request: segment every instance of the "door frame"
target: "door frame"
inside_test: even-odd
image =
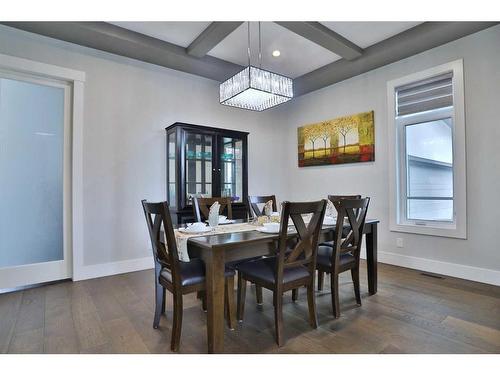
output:
[[[64,175],[71,178],[64,178],[63,198],[64,202],[64,255],[66,263],[60,261],[46,262],[47,266],[74,280],[78,279],[83,267],[83,142],[83,108],[85,73],[80,71],[12,56],[0,54],[0,70],[7,75],[11,74],[20,78],[24,77],[33,82],[39,79],[46,82],[52,80],[60,85],[65,85],[70,88],[65,90],[65,105],[68,100],[69,111],[65,115],[65,125],[70,125],[64,132],[64,153],[69,152],[68,157],[64,156]],[[0,283],[5,289],[27,284],[18,272],[21,267],[24,271],[36,270],[40,263],[12,267],[1,276]],[[30,284],[41,283],[54,280],[49,280],[44,272],[38,273],[34,272],[34,277],[30,280]]]

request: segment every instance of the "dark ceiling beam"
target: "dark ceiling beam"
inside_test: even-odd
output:
[[[212,22],[186,49],[187,53],[192,56],[199,58],[204,56],[237,28],[244,22]]]
[[[363,52],[361,48],[347,39],[318,22],[275,22],[279,25],[325,48],[347,60],[352,60],[361,56]]]
[[[362,56],[352,62],[344,59],[339,60],[298,77],[294,81],[294,95],[299,96],[311,92],[392,63],[433,48],[499,24],[499,22],[426,22],[365,49]]]
[[[96,49],[208,78],[221,82],[243,69],[242,66],[209,56],[198,58],[188,55],[185,48],[116,26],[103,22],[0,22],[1,24]],[[336,83],[427,50],[499,24],[499,22],[427,22],[399,34],[365,49],[362,56],[352,61],[342,59],[322,67],[299,77],[294,80],[294,95],[299,96]]]
[[[221,82],[243,69],[243,67],[214,57],[208,56],[197,58],[188,54],[185,48],[104,22],[0,22],[5,25],[26,31],[35,33],[92,48],[161,66],[197,75]]]

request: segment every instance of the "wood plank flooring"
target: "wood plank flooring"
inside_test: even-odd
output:
[[[284,313],[284,325],[285,345],[279,349],[274,342],[274,323],[271,293],[264,290],[264,305],[258,307],[255,302],[255,291],[252,287],[247,294],[245,319],[235,331],[225,330],[225,352],[230,353],[500,353],[500,287],[493,286],[447,277],[439,279],[421,275],[420,271],[380,264],[378,294],[368,296],[366,279],[362,277],[362,307],[356,306],[351,281],[347,273],[340,280],[341,318],[334,320],[331,314],[331,299],[327,277],[324,290],[316,294],[319,328],[313,331],[308,324],[306,290],[300,290],[298,303],[291,302],[291,294],[285,296]],[[153,270],[144,271],[73,283],[68,281],[27,290],[0,295],[0,353],[170,353],[169,347],[172,319],[172,296],[167,293],[167,314],[161,318],[160,329],[152,329],[153,309]],[[206,353],[206,315],[202,310],[200,301],[193,295],[185,296],[181,353]]]

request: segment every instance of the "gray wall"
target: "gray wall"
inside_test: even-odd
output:
[[[277,114],[283,127],[286,150],[285,158],[288,182],[288,199],[315,199],[334,193],[360,193],[372,197],[368,216],[380,218],[379,249],[386,252],[496,270],[500,270],[500,247],[495,234],[500,230],[500,210],[497,196],[500,191],[500,127],[498,111],[500,100],[500,25],[456,41],[300,97],[282,106]],[[389,231],[388,152],[388,136],[386,87],[387,81],[461,58],[464,62],[466,114],[468,240],[464,240],[393,232]],[[375,110],[375,161],[358,164],[297,168],[297,127],[313,122],[370,110]],[[404,248],[396,248],[396,237],[404,238]]]
[[[161,200],[166,198],[165,165],[165,127],[177,121],[246,131],[250,132],[249,141],[249,191],[256,194],[276,192],[279,196],[285,177],[280,175],[283,151],[281,147],[279,128],[272,125],[272,112],[257,113],[221,106],[218,102],[219,84],[214,81],[117,56],[0,26],[0,53],[84,71],[86,75],[85,85],[83,158],[84,168],[84,265],[91,265],[150,256],[150,245],[140,204],[140,199]]]
[[[89,265],[148,256],[149,245],[139,202],[143,198],[154,200],[165,198],[165,141],[163,128],[176,120],[249,131],[249,189],[252,194],[276,193],[279,199],[319,199],[330,193],[360,193],[372,197],[369,217],[380,218],[379,250],[383,252],[500,270],[500,253],[495,234],[500,227],[500,211],[497,203],[491,203],[500,190],[500,166],[498,109],[500,80],[500,26],[495,27],[293,100],[277,109],[259,113],[227,108],[218,104],[218,83],[212,81],[11,29],[1,26],[0,31],[0,53],[16,56],[85,71],[84,168],[84,262]],[[388,226],[389,216],[386,82],[392,79],[454,60],[464,58],[467,135],[468,240],[463,240],[390,232]],[[376,162],[334,166],[298,168],[296,128],[303,124],[370,110],[375,110],[376,142]],[[396,237],[404,238],[404,248],[396,248]]]

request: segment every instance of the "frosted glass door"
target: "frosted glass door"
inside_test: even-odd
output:
[[[43,84],[36,80],[7,78],[0,74],[0,265],[0,272],[3,276],[0,280],[0,287],[13,287],[20,283],[26,285],[40,281],[40,277],[32,279],[28,273],[20,278],[20,273],[27,269],[22,266],[50,263],[60,270],[68,268],[56,263],[65,261],[64,214],[65,204],[64,184],[65,178],[65,133],[67,88],[61,85]],[[41,272],[43,281],[64,277],[66,272],[53,273],[47,268],[35,269],[31,267],[29,272]],[[13,283],[12,278],[19,280]]]

